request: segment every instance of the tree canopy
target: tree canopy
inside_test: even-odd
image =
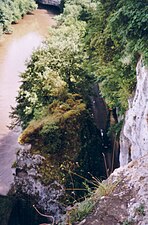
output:
[[[88,57],[87,52],[83,50],[84,48],[84,44],[82,40],[85,34],[86,22],[79,19],[80,14],[84,8],[80,5],[67,5],[65,6],[65,10],[63,14],[57,17],[57,28],[49,28],[49,36],[43,44],[43,46],[33,53],[31,61],[27,64],[27,70],[21,75],[22,83],[17,100],[18,104],[13,114],[19,115],[19,119],[24,127],[28,126],[27,125],[43,108],[49,104],[54,100],[59,99],[59,100],[64,99],[65,93],[76,93],[81,94],[85,98],[86,95],[88,95],[91,85],[94,81],[94,76],[88,73],[87,68],[85,64]],[[77,11],[77,15],[75,18],[72,14]],[[80,10],[79,14],[77,10]],[[73,8],[75,9],[73,12]]]
[[[22,83],[17,100],[17,105],[12,114],[21,124],[25,129],[32,119],[37,119],[39,115],[43,115],[44,108],[50,104],[55,100],[64,101],[65,96],[69,93],[76,93],[80,94],[85,101],[90,94],[91,87],[94,82],[98,82],[102,95],[109,107],[114,108],[118,108],[119,113],[124,114],[128,104],[128,99],[133,93],[136,83],[135,68],[139,55],[142,55],[144,63],[147,64],[147,23],[148,17],[146,0],[141,2],[133,0],[129,0],[125,2],[122,0],[111,1],[79,0],[72,1],[66,0],[63,14],[57,16],[57,26],[49,29],[49,36],[40,49],[33,53],[31,61],[28,63],[27,70],[21,75]]]
[[[57,99],[62,100],[67,93],[76,93],[81,94],[82,98],[86,100],[90,92],[91,87],[93,82],[98,82],[102,95],[105,99],[109,107],[113,108],[117,108],[122,115],[127,108],[128,97],[132,96],[136,83],[135,68],[139,55],[142,55],[145,65],[147,62],[147,23],[148,17],[146,0],[141,2],[133,0],[129,0],[125,2],[122,0],[111,1],[79,0],[72,1],[66,0],[63,13],[56,18],[57,22],[57,26],[49,29],[49,36],[40,49],[33,53],[31,61],[28,63],[27,70],[21,75],[22,83],[17,100],[17,106],[13,112],[13,116],[17,118],[21,123],[23,127],[26,127],[32,119],[37,118],[37,115],[42,114],[43,108]]]
[[[85,39],[86,46],[89,56],[89,65],[90,71],[95,73],[99,82],[101,91],[107,102],[110,107],[118,107],[122,114],[127,108],[127,101],[133,91],[135,87],[136,79],[135,73],[136,63],[139,56],[141,54],[146,65],[148,62],[148,52],[147,48],[148,44],[147,38],[147,34],[148,8],[145,0],[141,2],[133,0],[124,1],[120,0],[114,1],[105,1],[98,1],[97,11],[95,10],[87,25],[87,33]]]

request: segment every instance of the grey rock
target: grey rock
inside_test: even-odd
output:
[[[37,0],[37,2],[43,4],[47,5],[51,5],[59,7],[61,7],[62,3],[62,0]]]
[[[18,190],[23,194],[27,195],[35,199],[37,207],[44,210],[48,215],[52,215],[55,217],[56,221],[60,221],[63,216],[63,212],[65,211],[65,207],[62,206],[59,202],[59,198],[64,194],[64,190],[63,186],[56,181],[56,180],[48,185],[45,186],[41,181],[41,179],[42,175],[38,172],[38,167],[45,159],[44,157],[38,154],[32,154],[27,146],[21,148],[17,155],[17,165],[15,179],[14,177],[15,182],[15,186],[16,190]]]
[[[143,65],[142,58],[140,58],[139,62],[138,62],[136,70],[137,76],[137,84],[135,93],[134,97],[129,100],[129,108],[127,112],[126,111],[125,122],[121,133],[120,146],[120,165],[124,165],[128,163],[130,160],[134,160],[139,158],[148,153],[148,68]]]

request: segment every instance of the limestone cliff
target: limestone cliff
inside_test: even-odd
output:
[[[136,159],[148,153],[148,68],[144,66],[143,62],[141,57],[138,63],[136,68],[137,78],[137,85],[134,97],[133,98],[129,100],[129,108],[126,114],[125,119],[125,123],[122,130],[121,134],[120,147],[121,147],[120,154],[120,166],[124,165],[128,163],[128,161]]]

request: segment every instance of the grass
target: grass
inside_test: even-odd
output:
[[[53,130],[49,128],[53,126],[58,126],[59,128],[59,130],[64,122],[67,123],[67,120],[70,119],[75,118],[77,119],[81,114],[83,112],[86,110],[86,105],[79,100],[67,99],[67,101],[66,103],[62,103],[58,101],[56,101],[53,103],[49,105],[48,110],[45,114],[43,118],[40,118],[36,120],[32,120],[25,130],[22,133],[19,137],[18,140],[19,143],[22,144],[34,142],[36,138],[36,135],[39,139],[40,133],[40,132],[44,130],[44,127],[48,125],[49,129],[49,130]],[[70,104],[71,102],[71,106]]]
[[[78,221],[82,221],[86,216],[87,215],[92,211],[95,205],[95,200],[94,202],[93,198],[86,198],[85,200],[79,203],[77,203],[71,208],[72,209],[67,211],[67,220],[68,224],[74,223],[74,222]]]
[[[72,207],[68,207],[67,214],[67,219],[66,224],[70,225],[74,223],[75,222],[82,221],[87,215],[91,213],[94,208],[95,205],[98,200],[102,198],[101,197],[105,196],[109,196],[115,189],[117,185],[118,185],[120,181],[114,182],[115,183],[110,183],[106,181],[101,182],[98,178],[92,176],[92,180],[90,181],[86,178],[79,176],[84,179],[86,184],[85,184],[86,189],[88,190],[89,196],[88,198],[85,198],[85,200],[81,202],[77,203]],[[88,184],[86,183],[91,183],[89,184],[93,185],[93,189],[90,189]]]
[[[107,180],[102,182],[99,182],[101,181],[97,178],[94,178],[94,182],[93,180],[95,186],[93,187],[95,187],[94,198],[97,200],[102,197],[105,196],[109,196],[115,189],[119,183],[121,181],[117,181],[113,183],[108,182]]]

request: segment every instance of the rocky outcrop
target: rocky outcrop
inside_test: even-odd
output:
[[[62,212],[64,211],[64,207],[62,207],[59,203],[59,198],[63,195],[64,191],[62,185],[61,185],[56,181],[54,181],[48,185],[43,185],[40,178],[41,176],[39,169],[39,166],[43,163],[44,163],[45,158],[42,156],[38,154],[31,154],[30,151],[30,147],[31,146],[27,145],[20,149],[20,150],[18,154],[17,155],[17,164],[15,180],[15,187],[17,191],[17,193],[22,195],[24,194],[29,197],[33,199],[33,204],[36,204],[38,208],[43,209],[45,213],[47,211],[50,215],[54,215],[57,221],[59,221],[61,217]]]
[[[120,165],[124,165],[128,163],[131,159],[132,160],[139,158],[144,155],[148,153],[148,68],[144,66],[143,62],[141,57],[138,63],[136,68],[137,78],[137,85],[135,94],[133,98],[129,100],[129,108],[126,114],[125,119],[125,123],[123,129],[122,129],[120,145]]]
[[[101,224],[110,225],[122,225],[126,224],[133,225],[146,225],[148,221],[148,206],[147,202],[148,196],[148,154],[139,159],[131,162],[123,167],[115,170],[113,174],[109,177],[107,181],[110,186],[111,190],[113,183],[117,182],[118,184],[112,193],[106,196],[101,197],[98,201],[95,208],[94,212],[83,220],[79,225],[97,225]]]
[[[117,182],[118,184],[111,194],[104,196],[98,199],[94,210],[91,215],[87,216],[84,220],[75,224],[84,225],[96,225],[100,224],[111,225],[127,224],[138,225],[144,225],[148,224],[148,206],[147,202],[148,196],[148,68],[144,66],[141,57],[136,67],[137,79],[137,84],[135,93],[134,97],[129,100],[129,108],[127,112],[125,118],[125,122],[121,133],[120,148],[120,163],[121,167],[115,170],[111,176],[103,183],[109,184],[111,190],[113,184]],[[129,163],[127,162],[132,161]]]
[[[17,153],[15,182],[16,192],[20,195],[25,195],[29,198],[33,199],[39,210],[49,215],[54,216],[56,222],[62,221],[65,210],[65,203],[69,202],[73,196],[78,199],[79,195],[84,193],[74,192],[76,188],[79,189],[84,188],[83,184],[84,180],[79,178],[82,177],[89,178],[91,173],[92,174],[97,177],[106,177],[102,153],[103,148],[102,141],[99,135],[98,130],[92,121],[92,117],[86,108],[86,104],[82,102],[81,96],[76,94],[69,94],[65,102],[56,101],[49,105],[44,118],[40,118],[31,122],[28,126],[22,133],[19,138],[20,144],[25,145]]]
[[[46,4],[44,5],[49,5],[56,6],[61,8],[63,3],[63,1],[61,0],[36,0],[37,3]]]

